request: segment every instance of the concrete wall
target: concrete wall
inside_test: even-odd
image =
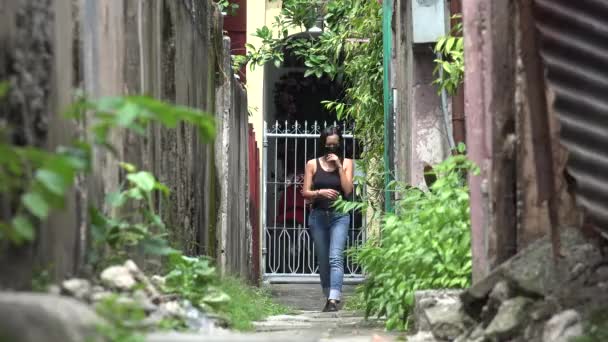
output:
[[[1,0],[0,5],[0,15],[3,19],[0,23],[0,80],[10,82],[11,91],[0,105],[0,128],[10,128],[10,140],[16,144],[51,148],[70,140],[70,132],[75,132],[75,126],[61,119],[59,115],[70,101],[74,77],[72,52],[74,23],[72,19],[71,3],[67,1],[22,0],[24,1]],[[33,244],[15,248],[2,243],[0,255],[0,286],[9,285],[16,288],[27,286],[43,260],[47,265],[51,263],[55,272],[64,274],[74,272],[76,267],[81,263],[83,250],[79,233],[79,212],[75,192],[66,202],[66,212],[52,215],[48,223],[39,228],[40,239]],[[9,218],[15,204],[6,198],[0,198],[0,216],[4,219]]]
[[[491,270],[538,238],[546,235],[554,227],[576,224],[580,217],[563,175],[567,154],[559,143],[559,126],[557,117],[551,108],[552,96],[545,88],[535,35],[534,23],[531,13],[532,0],[509,2],[473,0],[463,2],[463,9],[465,44],[465,105],[469,157],[481,167],[481,175],[470,177],[473,256],[473,281],[479,281]],[[550,122],[546,131],[532,133],[532,118],[544,116]],[[557,222],[550,222],[548,209],[549,187],[557,198],[554,209],[557,215]],[[552,169],[553,175],[548,173],[537,175],[537,160],[552,160],[553,165],[543,164],[545,170]],[[544,192],[540,191],[539,184],[543,184]]]
[[[412,40],[412,10],[410,1],[402,0],[394,0],[393,33],[393,51],[391,63],[391,87],[397,90],[395,121],[395,168],[397,179],[417,187],[426,188],[424,177],[424,164],[434,165],[444,160],[449,155],[449,145],[446,127],[444,121],[441,100],[437,93],[437,87],[432,84],[433,80],[434,56],[431,44],[413,45]]]
[[[52,266],[58,278],[82,270],[88,236],[86,209],[90,203],[102,207],[104,196],[118,187],[124,176],[117,166],[118,161],[127,161],[152,172],[171,189],[170,198],[157,200],[156,205],[168,225],[172,242],[189,254],[205,254],[218,257],[224,269],[248,276],[250,243],[247,207],[247,99],[243,90],[235,84],[231,70],[228,65],[229,50],[222,41],[222,17],[210,0],[185,1],[47,0],[1,0],[0,7],[4,18],[11,18],[0,23],[0,56],[3,60],[0,79],[10,79],[15,86],[13,103],[1,115],[19,129],[16,138],[27,144],[52,147],[71,138],[64,132],[77,132],[74,125],[59,118],[62,108],[69,103],[73,88],[80,85],[91,98],[110,95],[143,94],[217,114],[218,135],[229,148],[224,150],[220,144],[204,144],[197,131],[185,124],[170,130],[153,125],[144,138],[119,131],[113,133],[112,140],[118,151],[116,158],[95,149],[94,154],[95,172],[76,189],[65,212],[53,215],[47,227],[41,227],[40,238],[34,245],[3,255],[2,270],[32,269],[33,265]],[[18,267],[13,260],[30,261],[31,267]],[[26,286],[32,274],[23,274],[19,286]],[[218,211],[221,202],[229,204]],[[221,219],[225,213],[231,220]],[[215,105],[221,99],[221,107]]]

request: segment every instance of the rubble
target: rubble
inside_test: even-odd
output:
[[[182,320],[189,330],[203,333],[212,331],[216,332],[223,329],[221,326],[226,324],[221,319],[211,316],[195,307],[190,302],[172,294],[162,294],[161,288],[164,284],[164,278],[156,275],[149,278],[132,260],[128,260],[122,265],[115,265],[108,267],[101,272],[99,284],[92,284],[90,280],[75,278],[66,280],[61,284],[61,288],[55,291],[83,302],[94,305],[115,295],[118,303],[139,306],[146,314],[146,318],[141,322],[141,326],[153,329],[162,321],[170,318]]]
[[[102,283],[106,286],[114,289],[123,290],[131,290],[137,283],[135,279],[128,268],[124,266],[110,266],[101,272],[100,276]]]
[[[455,296],[446,297],[446,291],[420,291],[415,294],[414,319],[418,334],[409,337],[409,341],[445,341],[468,342],[503,341],[565,342],[583,334],[584,321],[597,310],[608,305],[608,294],[604,284],[608,283],[608,260],[604,259],[598,247],[586,241],[576,229],[563,230],[562,258],[556,266],[553,262],[550,241],[546,238],[539,240],[491,272],[487,277]]]

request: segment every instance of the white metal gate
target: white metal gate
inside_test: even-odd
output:
[[[263,159],[262,163],[263,195],[261,212],[263,216],[263,256],[264,278],[269,281],[285,279],[289,282],[296,282],[305,279],[318,279],[316,258],[312,239],[307,228],[308,216],[310,209],[300,192],[303,185],[304,170],[307,161],[317,157],[318,143],[321,127],[316,121],[310,125],[306,122],[302,123],[294,122],[276,122],[270,127],[264,122],[263,139]],[[365,241],[365,218],[362,213],[352,211],[351,216],[351,223],[346,247],[359,246]],[[360,149],[352,134],[352,130],[342,123],[343,139],[343,155],[348,158],[356,158],[360,153]],[[353,281],[358,283],[362,278],[360,267],[354,263],[351,257],[345,257],[345,282]]]

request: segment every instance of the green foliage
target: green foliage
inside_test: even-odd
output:
[[[307,67],[306,76],[321,77],[325,75],[340,81],[345,89],[344,98],[324,102],[328,109],[334,110],[340,120],[350,119],[355,122],[355,133],[360,141],[364,143],[363,163],[359,165],[367,176],[361,184],[365,184],[367,189],[383,189],[384,170],[377,161],[382,159],[384,149],[383,142],[384,129],[383,112],[382,19],[381,5],[376,1],[350,0],[311,1],[305,0],[285,0],[281,14],[275,18],[274,29],[279,33],[277,37],[273,36],[272,30],[265,26],[257,30],[255,35],[263,41],[258,49],[249,43],[247,57],[235,58],[235,68],[239,69],[243,64],[249,63],[251,68],[271,62],[278,66],[282,63],[284,51],[288,48],[297,56],[301,57]],[[289,39],[289,28],[295,27],[307,29],[313,25],[319,14],[324,14],[325,29],[317,39]],[[377,203],[371,203],[376,207],[383,207]]]
[[[237,14],[236,13],[239,7],[239,5],[228,0],[217,0],[216,2],[221,11],[233,16]]]
[[[402,329],[407,327],[407,316],[413,304],[414,291],[421,289],[444,288],[464,288],[470,284],[471,267],[469,199],[468,188],[463,176],[467,171],[476,170],[472,163],[462,155],[455,155],[435,167],[437,179],[428,192],[402,186],[397,187],[401,195],[396,205],[396,214],[385,214],[381,237],[371,239],[359,250],[351,251],[367,276],[367,280],[363,287],[363,298],[366,305],[366,315],[387,315],[387,329]]]
[[[48,288],[52,283],[51,269],[39,269],[38,271],[34,272],[34,274],[31,281],[31,285],[32,291],[37,292],[47,292]]]
[[[230,277],[226,277],[220,280],[220,286],[222,290],[226,292],[231,299],[223,309],[223,313],[227,316],[232,328],[241,331],[248,331],[253,329],[252,322],[262,320],[269,316],[283,314],[291,313],[290,309],[272,301],[270,290],[248,286],[245,282],[239,279]]]
[[[572,339],[573,342],[597,342],[608,341],[608,310],[604,309],[593,313],[591,316],[589,321],[585,323],[584,328],[584,334],[583,336]]]
[[[0,130],[0,193],[6,194],[8,199],[18,198],[12,218],[8,222],[0,221],[0,240],[7,240],[17,245],[34,240],[36,233],[35,228],[39,222],[45,221],[52,211],[63,208],[66,196],[76,180],[77,175],[89,172],[92,146],[86,141],[78,140],[67,146],[61,146],[52,152],[29,146],[14,146],[5,131]],[[67,118],[80,119],[87,113],[93,123],[90,129],[94,144],[105,147],[111,152],[115,151],[108,138],[112,129],[126,129],[141,135],[146,134],[146,126],[155,121],[168,128],[174,128],[179,123],[191,124],[198,128],[201,136],[206,141],[210,141],[215,135],[215,122],[213,116],[194,109],[170,104],[143,96],[103,98],[97,101],[88,101],[82,98],[75,102],[66,114]],[[145,198],[151,181],[149,173],[130,174],[129,182],[139,184],[125,196],[135,200],[138,195],[149,202],[149,198]],[[5,82],[0,87],[0,93],[5,93],[9,90]],[[154,184],[161,189],[152,189],[167,192],[160,185]],[[149,219],[157,219],[152,214]]]
[[[106,201],[112,209],[113,216],[108,217],[95,208],[91,208],[90,212],[93,243],[93,248],[90,254],[90,262],[94,265],[101,261],[101,256],[105,254],[104,263],[122,263],[127,259],[129,250],[136,247],[142,254],[167,255],[176,251],[168,246],[166,238],[167,234],[165,225],[161,217],[155,212],[153,197],[156,192],[160,195],[168,196],[169,190],[165,185],[157,181],[151,173],[144,171],[138,171],[133,165],[126,163],[121,163],[122,168],[127,172],[125,183],[118,192],[108,194]],[[135,208],[138,210],[126,210],[129,208]]]
[[[441,38],[435,45],[434,50],[436,53],[440,53],[442,57],[435,60],[436,65],[433,73],[437,78],[433,83],[438,85],[440,92],[445,89],[449,95],[453,95],[458,87],[464,80],[464,39],[462,36],[462,22],[459,21],[451,30],[449,35]],[[461,15],[454,15],[453,19],[460,19]]]
[[[63,208],[67,191],[73,186],[77,173],[89,170],[90,150],[86,144],[75,144],[69,147],[60,147],[54,153],[45,151],[34,147],[23,147],[11,145],[6,137],[0,137],[0,193],[9,194],[9,198],[19,198],[14,215],[10,221],[6,222],[0,221],[0,239],[6,239],[18,245],[24,242],[34,240],[36,223],[45,220],[52,210]]]
[[[224,305],[231,299],[218,285],[219,283],[215,267],[212,266],[210,260],[204,257],[190,257],[179,253],[174,253],[169,256],[168,265],[169,272],[165,276],[166,282],[163,291],[169,293],[179,294],[182,298],[189,300],[192,304],[206,312],[212,312],[221,310]]]
[[[97,328],[98,333],[107,340],[111,342],[142,342],[145,340],[143,334],[141,333],[142,329],[141,324],[146,316],[145,312],[137,303],[129,301],[121,301],[119,295],[112,295],[95,304],[95,309],[99,316],[104,319],[107,323],[100,324]]]

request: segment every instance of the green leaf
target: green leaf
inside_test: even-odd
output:
[[[23,195],[21,199],[23,204],[29,211],[31,213],[40,219],[45,219],[48,215],[50,210],[48,202],[44,198],[40,193],[34,192],[30,192]]]
[[[136,120],[141,109],[135,103],[131,102],[126,102],[122,108],[120,108],[119,112],[118,110],[116,124],[122,127],[128,127],[132,125],[135,120]]]
[[[454,37],[449,37],[446,42],[446,45],[445,50],[447,51],[451,51],[453,46],[456,41],[456,38]]]
[[[106,203],[108,203],[111,207],[115,207],[114,208],[123,206],[127,199],[127,198],[122,192],[118,191],[114,192],[110,192],[106,197]]]
[[[65,180],[62,176],[50,170],[41,169],[41,170],[36,171],[35,178],[47,189],[54,194],[60,196],[64,196],[67,189],[68,185]]]
[[[134,173],[137,171],[136,167],[132,164],[124,162],[120,162],[119,164],[121,168],[122,168],[129,173]]]
[[[4,98],[10,89],[10,83],[7,81],[4,81],[0,82],[0,100],[4,99]]]
[[[35,231],[33,226],[31,222],[25,216],[19,215],[14,217],[12,221],[12,226],[19,238],[28,241],[32,241],[35,236]]]
[[[136,173],[127,175],[127,179],[140,189],[147,193],[151,192],[155,188],[156,182],[155,177],[150,173],[145,171],[141,171]]]

